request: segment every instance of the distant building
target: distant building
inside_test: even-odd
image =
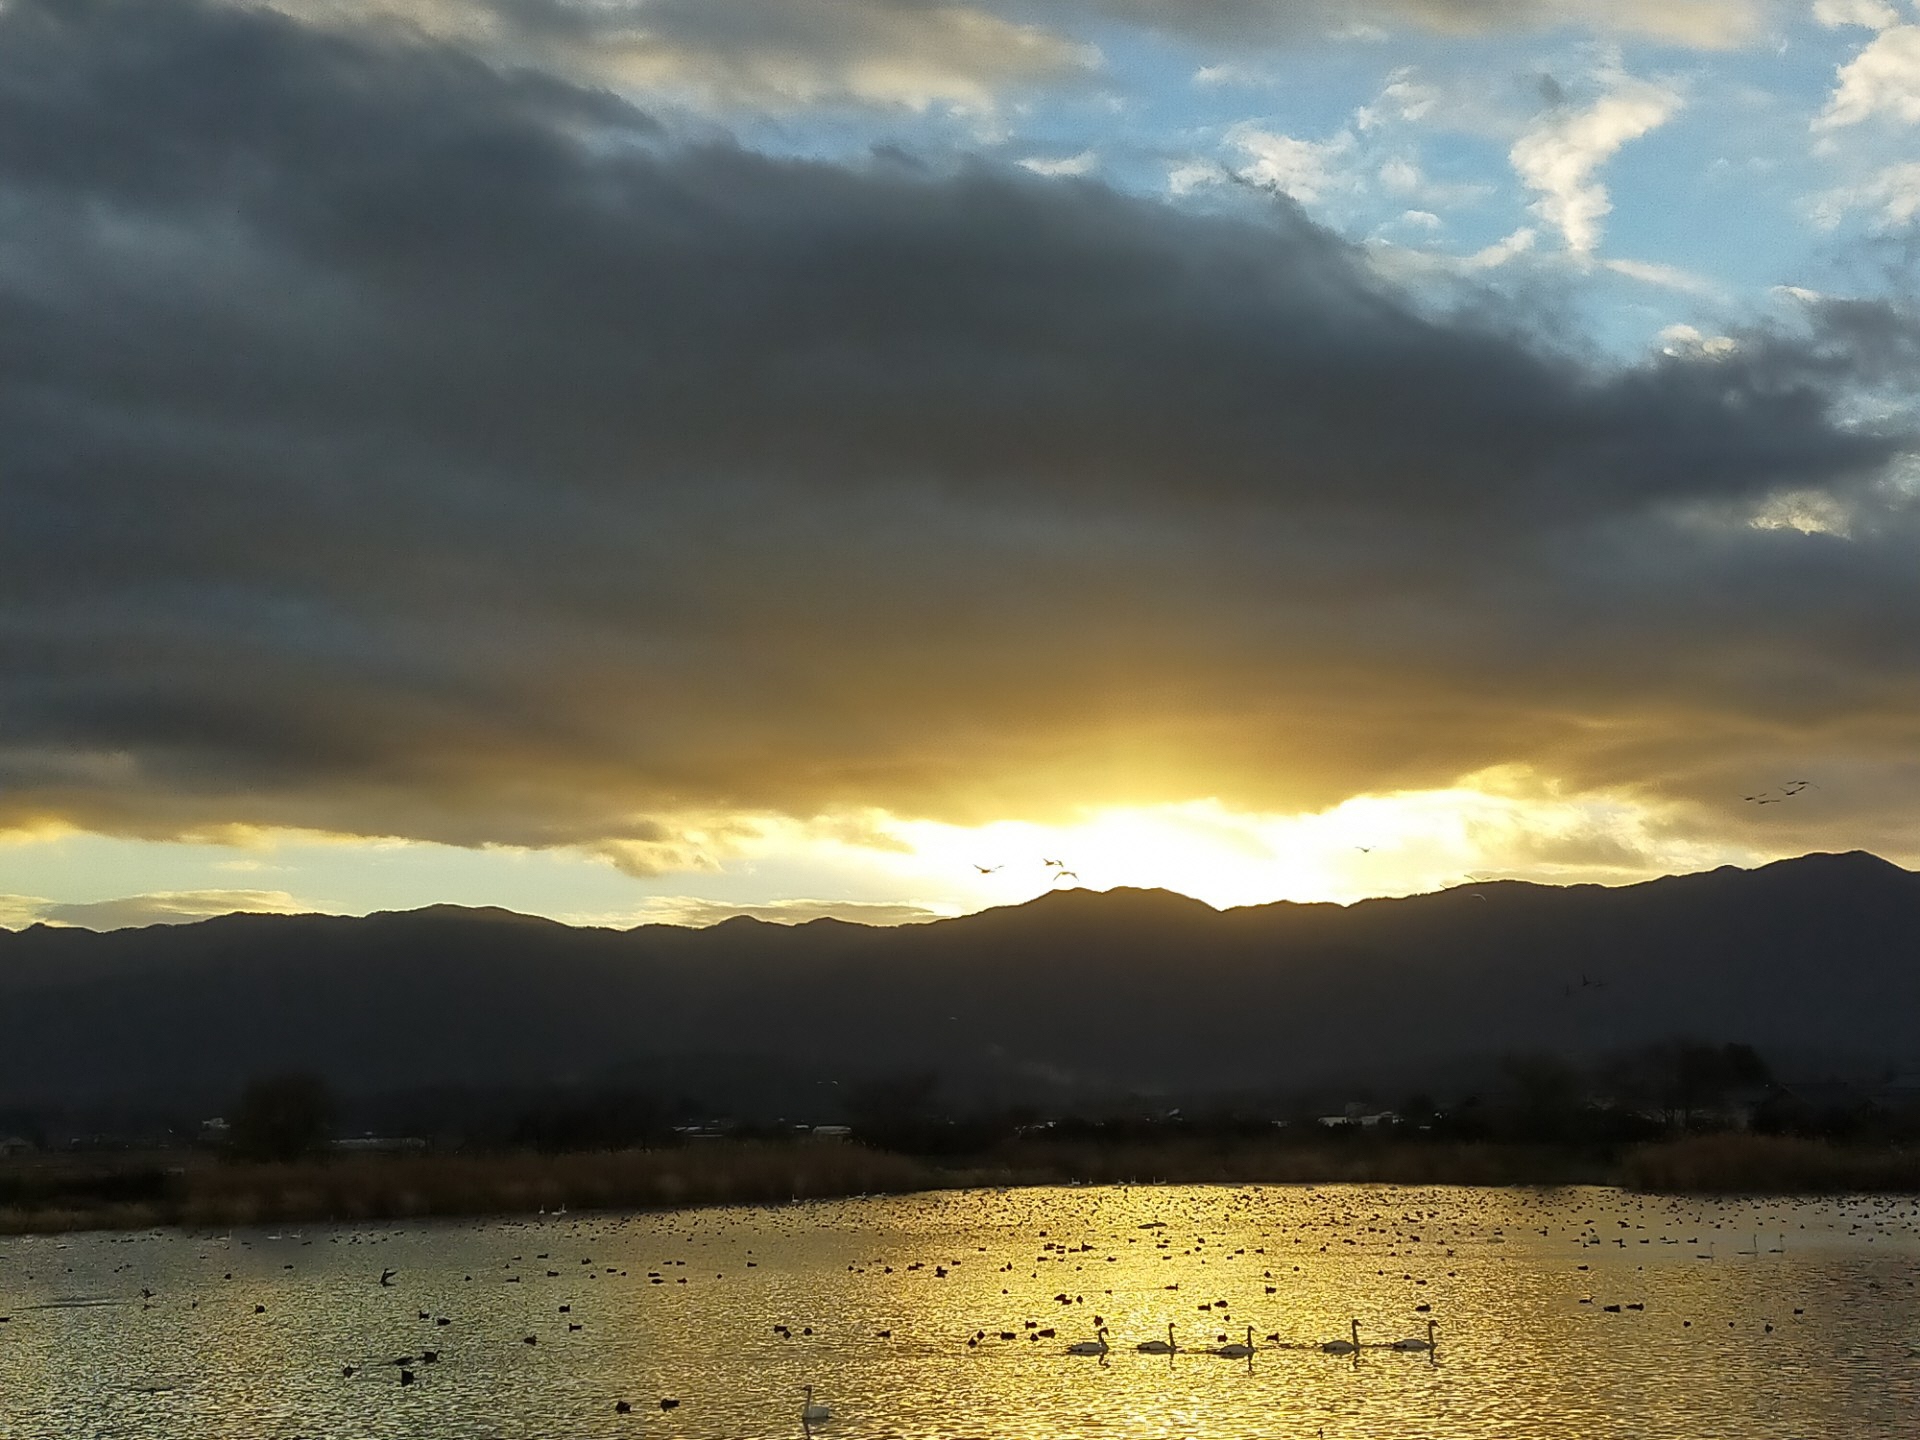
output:
[[[1328,1128],[1359,1128],[1368,1129],[1399,1124],[1400,1118],[1397,1113],[1390,1111],[1368,1111],[1357,1105],[1349,1105],[1343,1113],[1318,1117],[1318,1124]]]
[[[0,1158],[28,1153],[36,1148],[29,1140],[19,1136],[0,1136]]]
[[[395,1137],[369,1135],[337,1139],[331,1142],[331,1147],[335,1152],[350,1153],[399,1153],[423,1151],[428,1148],[428,1142],[422,1137]]]

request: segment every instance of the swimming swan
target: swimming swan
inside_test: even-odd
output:
[[[1168,1337],[1166,1341],[1155,1340],[1143,1342],[1136,1346],[1137,1352],[1152,1354],[1175,1354],[1178,1348],[1174,1341],[1174,1322],[1168,1322]]]
[[[1351,1340],[1335,1340],[1323,1343],[1320,1348],[1323,1352],[1331,1354],[1356,1354],[1360,1347],[1358,1336],[1359,1328],[1357,1318],[1351,1321]]]
[[[1108,1353],[1109,1347],[1106,1337],[1109,1333],[1107,1327],[1102,1326],[1096,1332],[1096,1338],[1091,1341],[1076,1342],[1067,1347],[1067,1353],[1071,1355],[1104,1355]]]
[[[804,1426],[829,1420],[832,1413],[829,1407],[822,1405],[816,1405],[813,1401],[813,1388],[810,1384],[805,1387],[805,1397],[800,1415]]]
[[[1224,1358],[1248,1358],[1254,1353],[1253,1336],[1253,1328],[1250,1324],[1246,1330],[1246,1340],[1244,1344],[1237,1342],[1220,1346],[1213,1353]]]
[[[1405,1338],[1393,1341],[1388,1348],[1398,1351],[1431,1351],[1436,1349],[1435,1335],[1436,1323],[1431,1318],[1427,1322],[1427,1335],[1424,1339],[1418,1338]]]

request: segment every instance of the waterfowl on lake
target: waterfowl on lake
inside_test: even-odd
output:
[[[1253,1327],[1249,1324],[1246,1328],[1246,1339],[1244,1343],[1234,1342],[1220,1346],[1213,1353],[1224,1358],[1248,1358],[1254,1353],[1253,1334]]]
[[[1333,1354],[1354,1354],[1360,1349],[1359,1334],[1359,1325],[1357,1318],[1350,1321],[1351,1339],[1337,1339],[1323,1343],[1320,1348],[1323,1352]]]
[[[1427,1328],[1426,1338],[1410,1337],[1393,1341],[1388,1348],[1399,1351],[1433,1351],[1436,1347],[1435,1338],[1436,1322],[1430,1319],[1426,1322]]]

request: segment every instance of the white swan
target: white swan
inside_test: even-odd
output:
[[[1431,1351],[1436,1349],[1435,1334],[1436,1322],[1430,1319],[1426,1322],[1428,1335],[1423,1339],[1415,1337],[1399,1339],[1392,1342],[1388,1348],[1398,1351]]]
[[[1213,1353],[1224,1358],[1248,1358],[1254,1353],[1253,1336],[1253,1328],[1250,1324],[1246,1330],[1246,1340],[1244,1344],[1237,1342],[1226,1344],[1217,1348]]]
[[[1178,1350],[1174,1340],[1174,1322],[1168,1322],[1168,1337],[1166,1341],[1155,1340],[1143,1342],[1136,1346],[1137,1352],[1152,1354],[1173,1354]]]
[[[1071,1355],[1106,1355],[1110,1349],[1106,1337],[1109,1333],[1107,1327],[1103,1326],[1096,1331],[1096,1338],[1091,1341],[1075,1342],[1067,1347],[1067,1353]]]
[[[1357,1353],[1359,1349],[1359,1327],[1357,1318],[1350,1321],[1351,1339],[1325,1342],[1320,1347],[1323,1352],[1331,1354],[1350,1354]]]
[[[822,1405],[816,1405],[813,1401],[813,1388],[810,1384],[805,1387],[805,1397],[800,1415],[804,1426],[829,1420],[832,1413],[829,1407]]]

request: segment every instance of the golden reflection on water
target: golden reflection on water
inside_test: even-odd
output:
[[[1920,1433],[1920,1309],[1914,1284],[1920,1214],[1909,1200],[1767,1201],[1717,1206],[1608,1192],[1336,1187],[1155,1187],[961,1193],[752,1209],[223,1236],[177,1233],[0,1240],[0,1437],[687,1437],[798,1436],[804,1386],[835,1413],[815,1434],[830,1437],[1231,1437],[1786,1436]],[[1242,1360],[1207,1353],[1252,1325],[1257,1350]],[[1111,1330],[1109,1356],[1068,1355],[1100,1322]],[[1364,1348],[1349,1357],[1322,1352],[1356,1318]],[[1435,1353],[1381,1348],[1423,1334],[1437,1321]],[[1173,1322],[1181,1354],[1139,1354]]]

